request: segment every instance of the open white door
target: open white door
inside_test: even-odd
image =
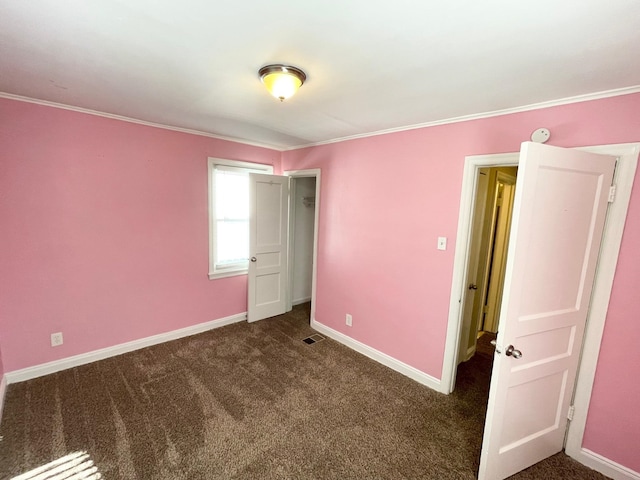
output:
[[[285,313],[288,278],[288,211],[289,177],[258,174],[250,174],[250,239],[249,243],[250,259],[248,273],[248,321],[251,322]]]
[[[567,416],[577,370],[616,158],[527,142],[522,144],[505,278],[505,283],[482,449],[479,476],[479,480],[501,480],[562,450],[567,422]]]

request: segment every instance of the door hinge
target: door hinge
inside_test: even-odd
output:
[[[568,410],[567,417],[569,421],[572,421],[574,417],[575,410],[575,406],[573,405],[571,405]]]
[[[610,187],[608,201],[610,203],[614,202],[615,198],[616,190],[616,185],[611,185]]]

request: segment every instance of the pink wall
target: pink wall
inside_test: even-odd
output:
[[[208,281],[206,156],[272,163],[280,171],[279,152],[30,104],[0,99],[0,335],[6,372],[246,311],[246,283],[244,277]],[[282,153],[283,169],[322,168],[317,320],[435,377],[441,376],[464,156],[468,155],[517,151],[533,130],[542,126],[552,129],[552,145],[569,146],[640,141],[640,94],[636,94],[499,117],[403,132]],[[637,175],[615,282],[585,439],[585,447],[640,472],[640,460],[631,452],[640,430],[640,411],[631,403],[640,396],[640,385],[627,380],[640,377],[640,361],[634,345],[640,330],[635,316],[640,307],[634,288],[639,279],[640,199]],[[66,344],[54,349],[49,346],[49,334],[62,330]],[[443,252],[435,249],[437,236],[448,236],[449,248]],[[353,314],[353,328],[344,327],[344,313]]]
[[[585,435],[584,447],[614,460],[640,473],[640,410],[637,405],[640,398],[640,354],[638,350],[638,339],[640,339],[640,297],[637,286],[640,285],[640,252],[637,248],[640,244],[640,173],[636,173],[635,181],[611,298],[605,328]],[[636,131],[640,133],[640,129],[636,121]]]
[[[6,384],[4,376],[4,368],[2,359],[2,355],[1,348],[0,349],[0,422],[2,418],[3,408],[4,405],[5,389],[2,387],[7,385]]]
[[[464,157],[470,155],[518,151],[521,143],[536,129],[545,126],[553,132],[549,144],[566,147],[640,141],[640,93],[516,114],[402,132],[292,151],[283,153],[283,169],[322,168],[316,320],[326,325],[440,379],[442,369]],[[632,200],[597,377],[585,443],[586,447],[639,472],[640,458],[632,454],[640,427],[640,410],[632,408],[631,402],[640,397],[640,384],[629,379],[640,377],[640,363],[635,344],[640,325],[636,318],[640,303],[632,292],[640,279],[637,267],[640,255],[632,246],[640,244],[640,188],[636,177]],[[449,245],[446,251],[436,251],[437,236],[448,236]],[[345,327],[345,313],[353,314],[353,327]]]
[[[0,98],[0,279],[0,334],[5,371],[11,371],[157,334],[246,311],[246,276],[209,281],[208,276],[207,157],[211,156],[275,164],[278,171],[281,152]],[[64,346],[50,348],[50,333],[63,331]]]

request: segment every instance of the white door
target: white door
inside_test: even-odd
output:
[[[249,244],[250,258],[248,274],[248,321],[252,322],[284,313],[286,308],[288,277],[288,212],[289,178],[275,175],[250,174],[250,239]]]
[[[573,391],[610,191],[615,165],[615,157],[599,155],[527,142],[522,145],[505,278],[505,284],[483,441],[479,474],[479,480],[500,480],[562,450],[567,422],[567,414]]]

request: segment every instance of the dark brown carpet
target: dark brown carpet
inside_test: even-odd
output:
[[[480,336],[477,341],[476,348],[476,354],[485,356],[490,358],[494,357],[495,347],[490,343],[496,339],[497,335],[493,333],[489,332],[482,332]]]
[[[0,434],[0,478],[9,478],[73,452],[86,450],[105,479],[474,479],[477,472],[491,359],[478,355],[460,367],[457,390],[450,396],[441,395],[329,339],[308,346],[301,340],[315,332],[308,325],[308,307],[297,307],[292,313],[253,324],[241,323],[9,386]],[[512,478],[519,479],[604,479],[561,453]]]

